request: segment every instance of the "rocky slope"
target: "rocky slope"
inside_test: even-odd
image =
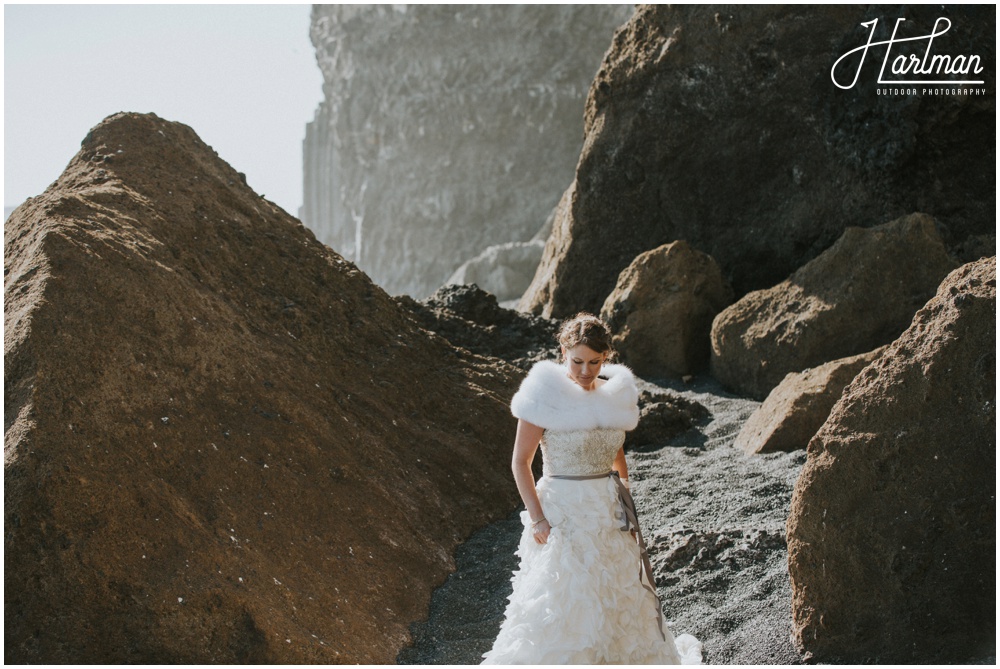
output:
[[[452,344],[483,356],[500,359],[527,371],[535,361],[556,358],[559,352],[557,337],[559,322],[503,308],[499,305],[495,296],[474,285],[446,285],[425,300],[417,301],[405,295],[394,298],[399,305],[405,308],[419,326],[444,337]]]
[[[943,12],[953,22],[946,40],[934,44],[948,53],[980,54],[984,63],[995,63],[995,6],[934,6],[641,6],[627,25],[617,32],[589,94],[585,119],[585,145],[541,264],[519,306],[528,311],[562,317],[583,309],[596,311],[614,287],[617,276],[641,252],[681,239],[719,262],[738,296],[776,284],[831,245],[848,226],[870,227],[915,211],[927,212],[944,224],[946,241],[951,249],[995,254],[995,70],[985,67],[985,96],[877,96],[872,54],[856,87],[845,91],[832,84],[829,69],[839,56],[864,43],[868,32],[860,23],[880,19],[880,30],[902,16],[913,34],[928,34]]]
[[[255,193],[190,128],[149,115],[119,114],[94,127],[60,179],[19,208],[5,225],[5,466],[4,471],[5,661],[23,663],[388,663],[408,640],[408,624],[426,615],[431,590],[452,568],[451,550],[473,530],[508,513],[516,501],[505,445],[514,425],[506,407],[521,375],[515,368],[470,354],[423,330],[355,266],[315,240],[303,225]]]
[[[543,224],[571,177],[581,146],[581,120],[586,93],[615,29],[631,16],[632,6],[359,6],[317,5],[313,11],[311,35],[324,76],[324,98],[304,141],[305,203],[300,215],[322,240],[343,253],[390,293],[424,298],[440,286],[462,264],[494,244],[528,241]]]

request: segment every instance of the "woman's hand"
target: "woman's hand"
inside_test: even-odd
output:
[[[531,528],[534,540],[539,544],[546,544],[551,527],[544,517],[543,509],[539,500],[531,469],[531,465],[544,432],[543,428],[520,419],[518,423],[511,465],[514,478],[521,497],[530,518],[541,521],[537,523],[532,521]]]
[[[546,544],[551,530],[551,526],[547,520],[543,519],[541,521],[533,526],[533,537],[536,543],[541,544]]]

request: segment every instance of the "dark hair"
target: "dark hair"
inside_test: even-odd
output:
[[[611,335],[605,323],[598,317],[586,312],[581,312],[563,322],[558,335],[559,343],[568,350],[582,343],[598,353],[608,352],[610,357],[614,352],[610,343]]]

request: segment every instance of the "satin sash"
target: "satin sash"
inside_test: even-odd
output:
[[[629,491],[623,483],[617,470],[613,470],[604,474],[574,476],[570,475],[548,475],[548,478],[568,480],[590,480],[611,477],[616,485],[622,513],[617,517],[623,521],[622,531],[635,530],[640,553],[639,579],[642,586],[653,595],[656,605],[659,630],[665,642],[666,638],[663,626],[663,619],[661,603],[657,594],[653,573],[646,546],[640,529],[635,506]]]

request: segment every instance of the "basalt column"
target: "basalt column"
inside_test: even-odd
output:
[[[304,150],[305,193],[301,219],[326,243],[355,262],[387,291],[425,297],[442,284],[460,264],[494,244],[528,240],[539,230],[572,177],[583,139],[582,124],[585,95],[616,28],[628,20],[632,6],[482,6],[358,7],[317,5],[313,11],[311,33],[324,79],[325,99],[307,129]]]

